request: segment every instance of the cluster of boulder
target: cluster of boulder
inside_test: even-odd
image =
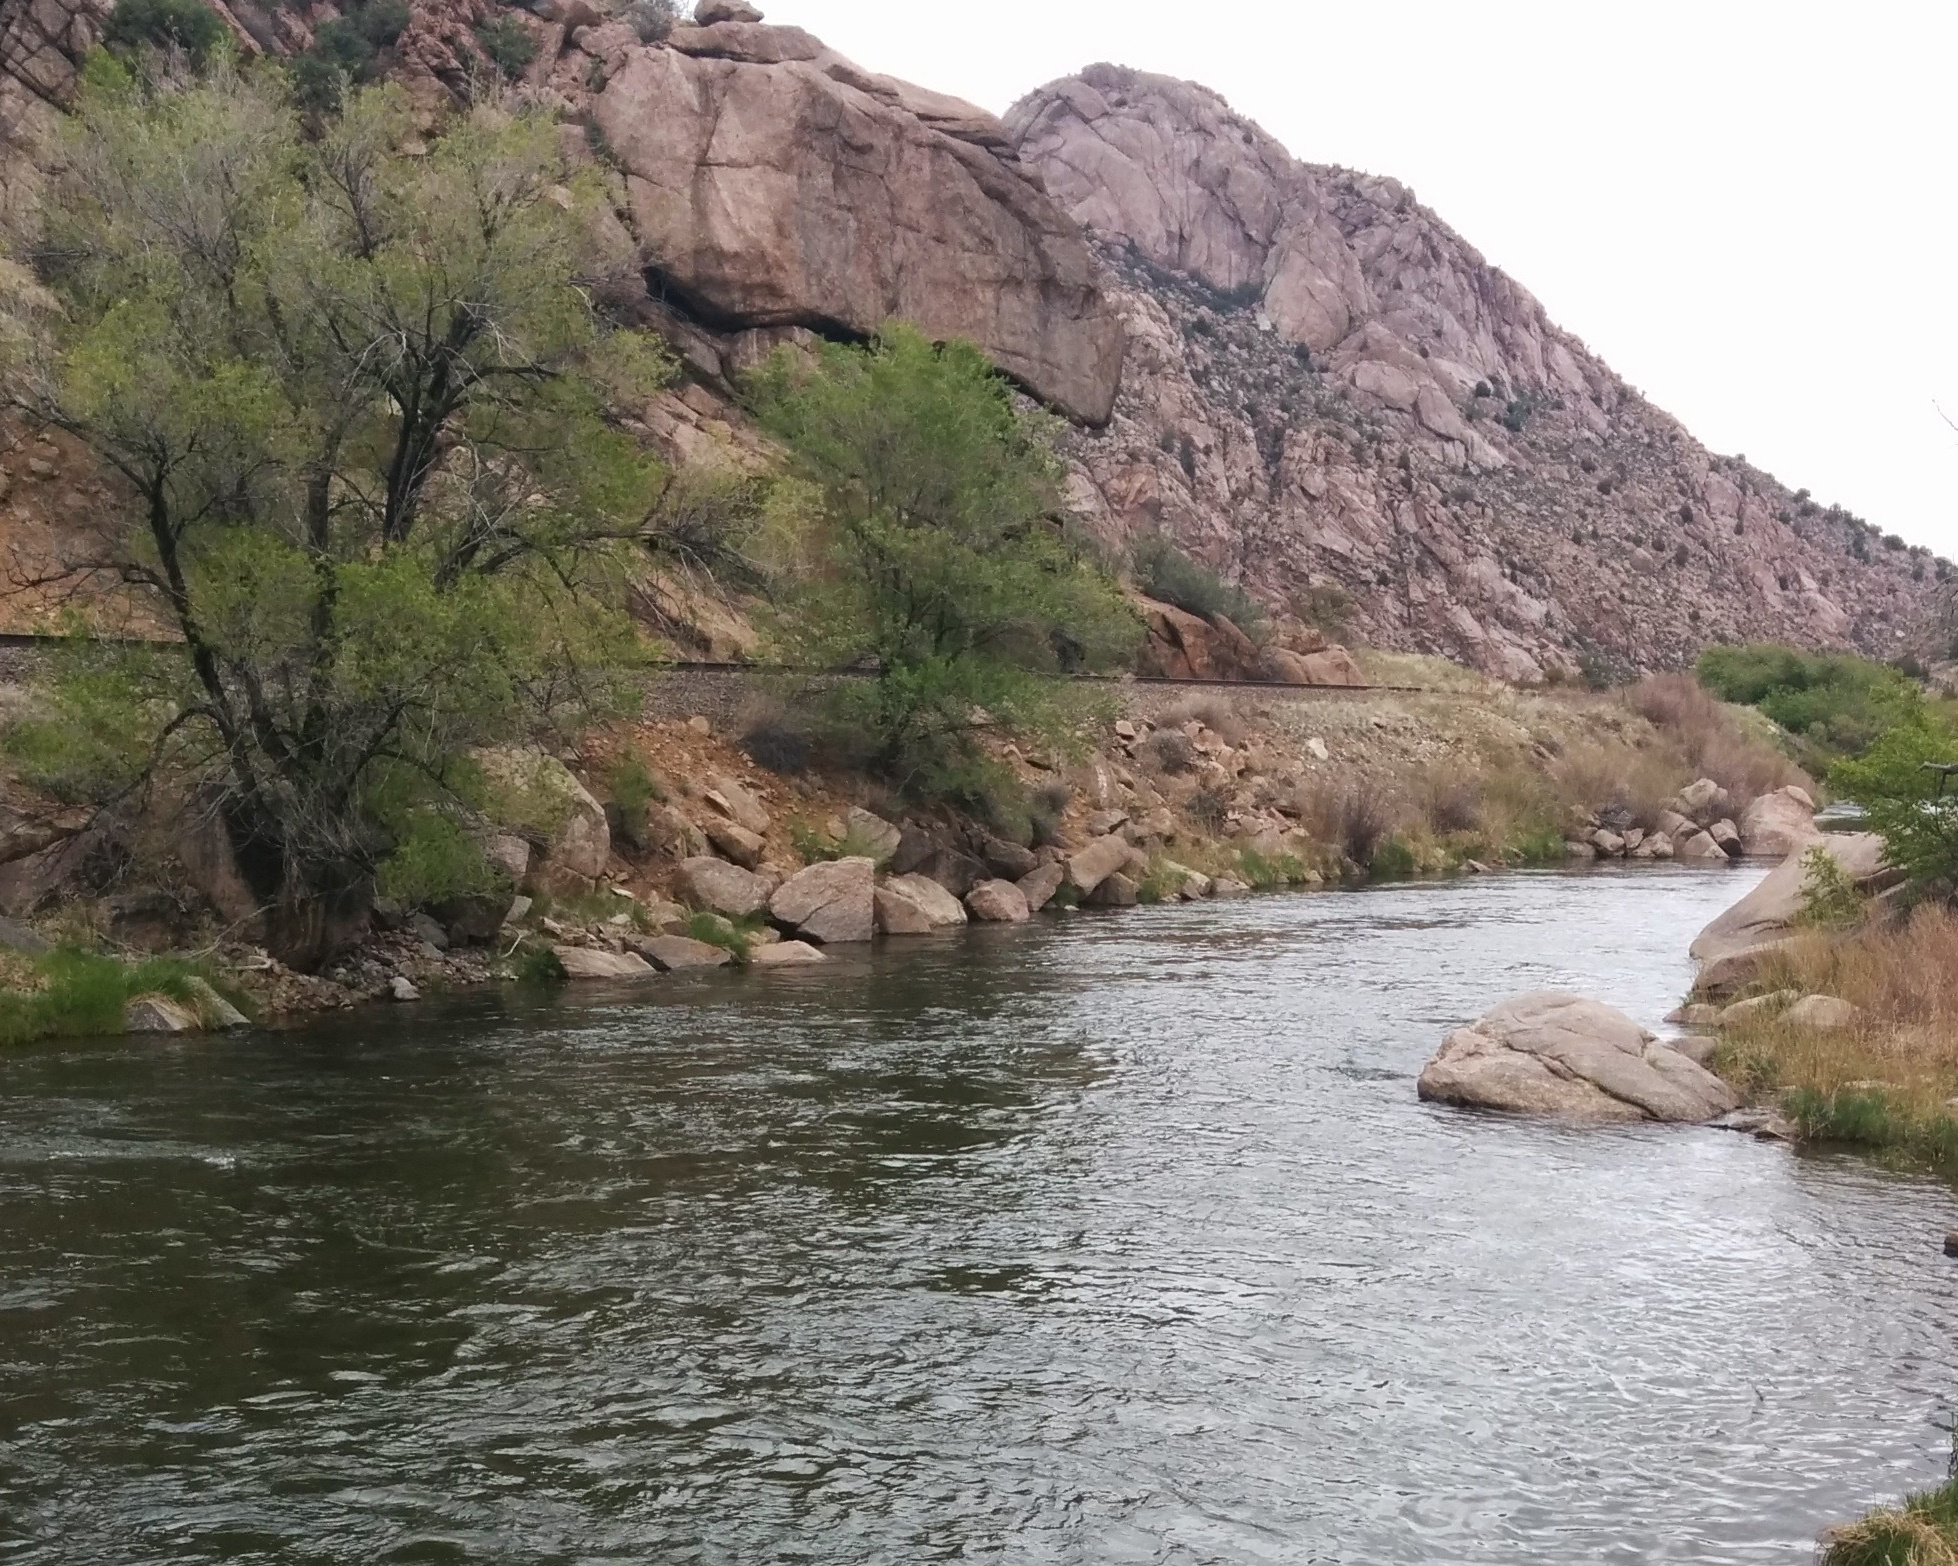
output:
[[[1630,810],[1619,806],[1594,814],[1565,845],[1572,857],[1601,859],[1670,860],[1722,863],[1743,857],[1782,858],[1819,840],[1822,835],[1814,825],[1815,804],[1811,796],[1799,786],[1788,785],[1759,796],[1737,809],[1730,793],[1711,778],[1701,778],[1682,789],[1646,828],[1636,824]]]
[[[1736,992],[1758,981],[1763,962],[1793,939],[1803,911],[1810,851],[1818,845],[1858,889],[1876,894],[1898,883],[1895,871],[1883,866],[1883,841],[1873,834],[1814,835],[1748,894],[1708,925],[1690,949],[1700,966],[1693,999],[1666,1019],[1689,1030],[1686,1036],[1662,1040],[1618,1010],[1586,997],[1543,991],[1506,1000],[1474,1022],[1449,1034],[1418,1078],[1422,1100],[1598,1122],[1648,1120],[1713,1123],[1781,1138],[1793,1133],[1771,1110],[1743,1110],[1733,1089],[1707,1069],[1717,1034],[1769,1025],[1820,1035],[1852,1029],[1861,1021],[1858,1008],[1837,996],[1781,989],[1735,999]]]
[[[1288,614],[1275,617],[1264,641],[1256,641],[1222,611],[1205,616],[1140,595],[1135,599],[1147,632],[1137,660],[1137,673],[1178,680],[1235,680],[1311,686],[1358,687],[1368,682],[1348,648],[1331,643],[1321,631]]]

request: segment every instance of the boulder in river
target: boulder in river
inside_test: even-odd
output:
[[[1556,1116],[1597,1123],[1642,1121],[1703,1122],[1734,1109],[1739,1101],[1728,1085],[1616,1009],[1584,996],[1539,990],[1500,1003],[1475,1022],[1451,1032],[1418,1078],[1420,1098],[1458,1105]]]
[[[911,906],[929,929],[956,927],[967,923],[966,910],[960,901],[936,881],[923,874],[892,875],[878,890],[879,899],[900,899]],[[903,922],[909,925],[912,921],[906,917]]]
[[[1024,893],[1011,881],[994,879],[981,882],[967,895],[966,904],[974,919],[982,922],[1001,923],[1025,923],[1030,916],[1029,902]]]
[[[655,972],[653,967],[635,953],[611,951],[559,943],[551,947],[566,976],[573,979],[608,979],[645,977]]]

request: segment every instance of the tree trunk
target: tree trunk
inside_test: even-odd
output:
[[[225,826],[239,873],[259,906],[268,953],[298,972],[315,973],[369,932],[373,893],[372,877],[352,864],[309,865],[296,863],[275,823],[243,801],[233,800],[224,811]]]

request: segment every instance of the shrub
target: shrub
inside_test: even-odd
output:
[[[387,48],[395,44],[406,29],[411,19],[411,12],[404,0],[368,0],[354,14],[355,24],[363,36],[377,48]]]
[[[1216,788],[1205,787],[1191,797],[1186,809],[1192,820],[1208,835],[1217,836],[1223,831],[1228,818],[1229,796]]]
[[[1362,777],[1314,794],[1305,801],[1305,820],[1314,838],[1337,848],[1352,864],[1364,871],[1370,868],[1382,844],[1394,830],[1400,816],[1399,802],[1374,780]]]
[[[1477,782],[1470,779],[1431,782],[1425,810],[1431,827],[1438,833],[1460,832],[1474,829],[1480,822],[1481,791]]]
[[[422,907],[460,897],[484,895],[508,886],[507,876],[486,861],[480,845],[458,821],[446,814],[424,810],[410,815],[392,852],[377,866],[376,887],[380,895],[408,907]]]
[[[1139,748],[1140,757],[1146,767],[1160,774],[1173,775],[1189,772],[1194,764],[1195,750],[1187,736],[1176,728],[1157,728]]]
[[[1823,846],[1819,845],[1808,850],[1803,857],[1804,874],[1801,895],[1800,922],[1826,928],[1849,928],[1860,922],[1867,907],[1866,899],[1835,857]]]
[[[537,40],[527,27],[513,15],[503,14],[477,24],[474,30],[477,41],[486,56],[505,78],[513,80],[519,77],[535,58],[538,50]]]
[[[1339,640],[1344,638],[1353,605],[1352,597],[1344,588],[1334,583],[1314,584],[1293,598],[1292,611],[1303,623],[1318,630],[1330,639]]]
[[[671,32],[681,15],[680,7],[672,0],[634,0],[623,12],[621,19],[631,26],[642,42],[651,43],[663,41]]]
[[[1367,867],[1370,876],[1376,879],[1398,879],[1412,876],[1418,868],[1416,856],[1412,845],[1397,833],[1382,840],[1375,850]]]
[[[742,735],[739,742],[741,750],[759,766],[778,775],[792,776],[806,772],[811,768],[812,752],[809,736],[802,728],[783,719],[763,719],[751,724]]]
[[[1071,792],[1065,783],[1056,780],[1042,785],[1030,792],[1027,806],[1034,847],[1046,846],[1056,841],[1063,819],[1071,801]]]
[[[1241,743],[1244,737],[1243,725],[1230,704],[1219,695],[1194,694],[1182,697],[1164,709],[1158,719],[1158,732],[1168,729],[1180,729],[1194,719],[1229,744],[1235,746]]]
[[[1215,571],[1188,555],[1163,533],[1151,532],[1139,537],[1131,548],[1130,563],[1137,586],[1147,596],[1208,620],[1223,615],[1248,632],[1263,622],[1266,611],[1239,588],[1225,583]]]
[[[375,54],[375,46],[353,20],[341,16],[322,23],[316,30],[310,55],[352,81],[362,81],[368,76]]]
[[[548,945],[526,945],[518,959],[516,975],[519,982],[530,985],[552,985],[565,982],[567,974],[561,961]]]
[[[226,36],[224,24],[215,12],[199,0],[119,0],[105,25],[102,37],[104,46],[114,52],[125,54],[145,46],[180,49],[193,65],[201,67]]]

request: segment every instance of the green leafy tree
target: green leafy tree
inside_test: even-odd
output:
[[[1887,725],[1861,757],[1839,762],[1829,774],[1832,788],[1864,809],[1871,828],[1885,837],[1887,861],[1903,869],[1919,892],[1946,897],[1958,896],[1958,785],[1958,779],[1947,780],[1932,768],[1958,762],[1958,737],[1923,704],[1898,702],[1889,706]]]
[[[669,479],[607,415],[659,385],[669,361],[643,337],[604,329],[590,285],[631,265],[594,240],[593,191],[561,163],[557,128],[543,117],[479,105],[422,150],[400,97],[379,87],[349,97],[343,117],[307,139],[276,72],[242,75],[226,64],[201,84],[152,89],[98,59],[60,145],[38,234],[14,236],[0,265],[0,396],[29,418],[84,441],[123,485],[97,548],[63,566],[65,584],[122,583],[182,650],[103,652],[48,694],[41,719],[14,731],[12,743],[43,780],[100,801],[161,779],[216,813],[281,957],[316,965],[362,924],[375,877],[399,851],[393,881],[423,887],[444,837],[429,813],[464,821],[479,788],[471,748],[561,731],[616,703],[615,671],[637,655],[620,603],[627,540],[641,541]]]
[[[986,730],[1046,728],[1057,720],[1055,673],[1107,664],[1131,650],[1139,629],[1115,585],[1062,536],[1059,466],[1048,418],[1018,412],[1011,389],[970,343],[933,344],[912,327],[895,323],[864,348],[828,344],[811,356],[778,355],[753,379],[752,406],[763,425],[782,440],[817,495],[825,558],[790,608],[789,637],[800,655],[823,665],[872,667],[874,679],[844,684],[833,696],[843,717],[871,739],[877,763],[904,782],[926,790],[957,792],[970,786]]]

